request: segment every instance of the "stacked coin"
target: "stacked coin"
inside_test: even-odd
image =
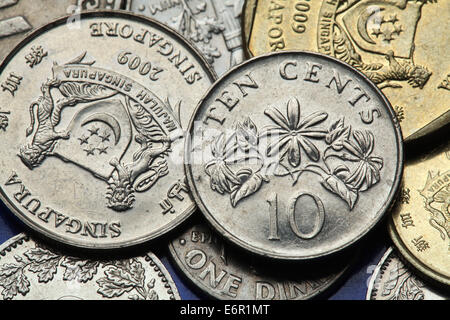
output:
[[[449,124],[447,60],[448,34],[439,19],[448,20],[449,4],[432,1],[313,1],[132,0],[124,1],[60,1],[48,11],[48,2],[0,1],[0,87],[0,161],[0,199],[24,225],[26,231],[0,246],[0,285],[3,299],[181,299],[169,272],[152,251],[164,256],[165,250],[190,288],[205,298],[251,300],[328,298],[361,259],[360,251],[374,250],[365,241],[369,236],[380,243],[388,230],[394,246],[383,257],[374,273],[366,295],[368,299],[446,299],[449,286],[449,216],[448,135],[439,135]],[[420,141],[433,142],[426,149]],[[436,11],[444,13],[433,20]]]

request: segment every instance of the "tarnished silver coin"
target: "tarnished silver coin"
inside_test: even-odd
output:
[[[1,117],[0,144],[0,196],[11,210],[30,227],[55,240],[79,247],[102,249],[130,246],[161,236],[178,225],[194,211],[195,205],[188,191],[183,167],[184,132],[199,100],[214,80],[214,73],[198,52],[181,37],[160,23],[130,13],[111,11],[103,12],[93,11],[82,14],[77,28],[69,27],[63,18],[32,33],[6,58],[0,69],[0,113]],[[35,58],[37,62],[32,69],[26,59],[38,46],[45,54]]]
[[[129,6],[129,0],[66,0],[0,0],[0,61],[22,40],[24,39],[27,33],[34,29],[42,26],[60,17],[70,14],[68,22],[74,22],[79,18],[79,14],[82,10],[105,9],[111,9],[115,10],[122,9],[127,9]],[[28,63],[33,64],[34,59],[30,58]],[[33,51],[39,52],[39,47]]]
[[[370,281],[366,299],[369,300],[449,300],[450,295],[429,286],[429,284],[425,283],[413,273],[410,270],[402,261],[394,249],[391,246],[382,257],[373,274]]]
[[[178,267],[189,280],[206,294],[217,299],[228,300],[304,300],[323,295],[329,288],[339,280],[351,264],[350,260],[336,260],[331,264],[319,266],[280,265],[277,261],[275,266],[266,262],[262,262],[253,255],[244,255],[228,244],[204,223],[198,223],[190,227],[171,242],[169,246],[171,256]]]
[[[148,16],[164,23],[180,33],[200,50],[208,61],[219,75],[245,60],[241,27],[241,16],[244,0],[178,0],[174,1],[158,0],[130,0],[129,7],[134,12]]]
[[[163,264],[153,253],[149,252],[141,256],[116,260],[93,260],[82,257],[66,255],[39,242],[22,233],[10,239],[0,246],[0,298],[4,300],[85,300],[113,299],[154,300],[181,300],[180,296],[173,280]]]
[[[398,188],[403,167],[403,152],[401,132],[390,104],[375,86],[363,75],[346,64],[319,54],[292,51],[266,55],[252,59],[234,68],[215,83],[203,98],[189,126],[190,138],[186,147],[186,172],[193,195],[202,212],[217,231],[236,244],[255,253],[274,258],[298,260],[322,257],[341,250],[356,242],[375,226],[389,207]]]

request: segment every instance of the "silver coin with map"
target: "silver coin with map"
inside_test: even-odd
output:
[[[5,242],[0,247],[0,299],[7,300],[127,300],[181,300],[180,296],[173,280],[163,264],[152,252],[148,252],[143,255],[112,260],[100,260],[66,254],[49,247],[45,244],[35,240],[22,233]]]
[[[390,104],[375,86],[362,74],[344,63],[320,54],[291,51],[270,54],[251,59],[234,68],[218,80],[202,99],[190,123],[186,151],[186,175],[197,204],[215,230],[234,243],[257,254],[278,259],[299,260],[323,257],[354,244],[373,228],[389,208],[398,188],[403,167],[403,152],[401,132]]]
[[[323,297],[331,290],[350,268],[354,259],[355,252],[332,260],[332,263],[311,264],[307,266],[296,263],[281,264],[277,261],[270,263],[263,261],[257,256],[240,251],[225,241],[205,223],[198,223],[189,227],[171,241],[169,247],[171,256],[183,275],[207,296],[222,300],[305,300],[314,298]]]
[[[33,229],[50,238],[77,247],[104,249],[126,247],[156,238],[175,228],[194,211],[195,205],[189,193],[185,178],[183,162],[184,133],[198,101],[214,80],[214,72],[200,54],[180,36],[158,22],[129,13],[110,11],[93,11],[80,14],[80,19],[69,25],[65,17],[33,32],[13,50],[0,67],[0,156],[0,196],[15,215]],[[37,46],[44,52],[32,67],[26,62]]]

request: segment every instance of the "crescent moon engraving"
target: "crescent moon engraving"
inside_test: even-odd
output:
[[[121,135],[121,130],[119,122],[112,115],[105,113],[94,113],[96,114],[92,114],[88,117],[82,122],[82,126],[84,126],[89,123],[94,122],[98,122],[96,121],[102,122],[109,126],[112,130],[115,136],[115,145],[117,145],[120,139]]]
[[[367,42],[371,44],[376,44],[376,42],[369,36],[367,28],[368,21],[375,13],[380,12],[384,10],[384,8],[380,8],[379,6],[371,6],[367,8],[365,9],[367,10],[363,10],[358,19],[357,24],[357,29],[362,38]]]

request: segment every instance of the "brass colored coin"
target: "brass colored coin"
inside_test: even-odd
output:
[[[248,0],[245,5],[243,17],[244,37],[248,54],[255,56],[270,52],[282,50],[297,50],[316,51],[341,59],[364,73],[379,87],[390,101],[395,110],[402,129],[404,140],[409,141],[426,135],[450,122],[450,70],[448,48],[450,41],[450,34],[447,30],[450,17],[450,1],[418,0],[377,1],[369,0],[324,0],[320,1],[300,0],[282,0],[266,1]]]
[[[399,199],[389,222],[389,231],[392,239],[403,256],[417,269],[425,275],[446,285],[450,285],[450,149],[450,142],[424,157],[426,159],[419,159],[406,165],[404,170],[403,185]]]

